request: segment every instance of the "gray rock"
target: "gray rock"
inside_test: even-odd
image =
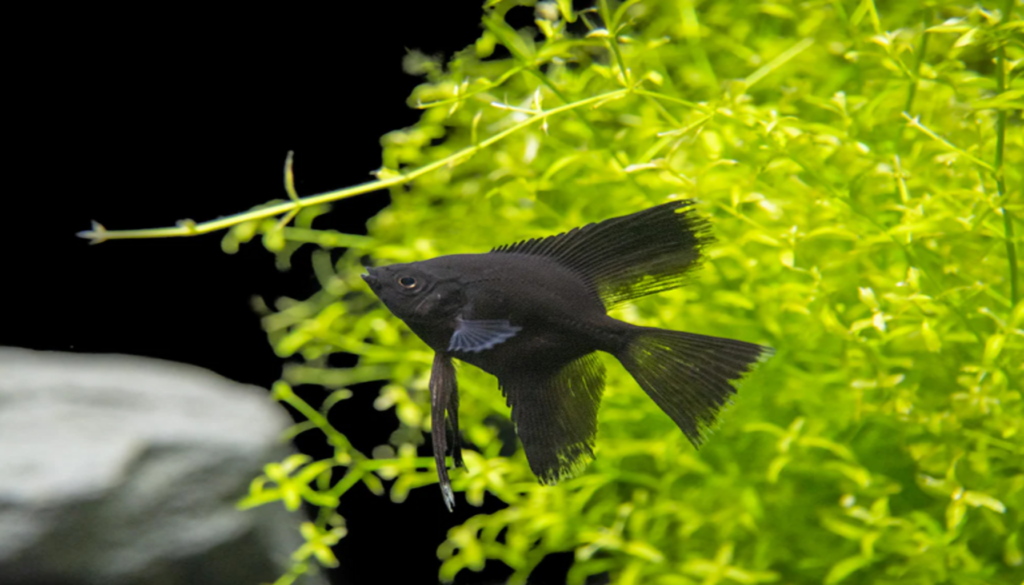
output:
[[[304,519],[273,504],[247,511],[237,511],[234,506],[266,463],[282,459],[290,450],[279,438],[291,421],[285,412],[268,398],[266,390],[233,382],[197,367],[146,358],[118,355],[89,355],[0,348],[0,579],[1,583],[131,584],[253,584],[273,581],[286,570],[290,553],[302,542],[296,527]]]

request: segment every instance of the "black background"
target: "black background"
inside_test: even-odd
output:
[[[479,37],[480,2],[454,2],[357,2],[313,12],[279,5],[271,12],[202,13],[150,8],[135,12],[90,10],[7,22],[28,32],[13,59],[10,95],[19,104],[7,112],[7,161],[2,213],[4,319],[0,328],[0,345],[89,353],[121,353],[155,357],[203,366],[235,380],[267,387],[280,375],[282,363],[272,352],[249,302],[252,296],[305,298],[318,289],[308,265],[308,249],[296,254],[291,272],[277,272],[271,255],[255,242],[231,257],[220,250],[220,233],[191,238],[115,241],[93,246],[74,236],[96,219],[111,230],[169,226],[181,219],[208,220],[284,196],[281,171],[287,151],[294,149],[297,189],[302,196],[365,182],[381,164],[379,140],[385,132],[413,124],[419,116],[405,101],[419,80],[402,72],[401,62],[408,48],[449,57]],[[404,505],[371,495],[361,485],[345,496],[340,511],[348,522],[349,534],[336,549],[342,567],[330,573],[333,583],[434,583],[439,565],[435,551],[449,529],[477,512],[498,510],[496,502],[476,510],[459,497],[456,513],[448,514],[435,487],[414,490]],[[375,386],[363,385],[334,421],[364,452],[385,441],[395,426],[394,413],[374,410]],[[324,224],[349,233],[365,233],[365,220],[389,202],[387,193],[377,192],[339,203]],[[562,583],[571,557],[564,554],[544,562],[531,583]],[[481,574],[463,572],[456,583],[498,583],[510,573],[498,563]],[[328,456],[319,436],[308,432],[299,447],[315,455]]]

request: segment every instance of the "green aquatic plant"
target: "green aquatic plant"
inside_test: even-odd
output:
[[[373,298],[359,276],[363,254],[382,264],[476,251],[631,212],[674,198],[696,198],[718,241],[693,285],[615,310],[626,321],[772,345],[777,355],[747,380],[710,441],[698,453],[613,359],[607,360],[608,388],[600,413],[596,460],[580,476],[552,487],[538,485],[520,451],[507,458],[489,416],[509,414],[494,379],[468,366],[460,371],[462,430],[472,446],[452,483],[475,506],[489,493],[508,506],[454,527],[439,548],[441,580],[497,560],[515,570],[511,583],[521,583],[548,553],[574,551],[569,584],[603,572],[621,584],[812,583],[1019,583],[1024,572],[1024,309],[1019,262],[1024,164],[1024,34],[1018,1],[877,3],[870,0],[745,2],[684,0],[598,1],[593,10],[573,11],[571,2],[486,1],[480,40],[445,63],[411,53],[406,68],[425,77],[408,102],[423,112],[418,124],[383,136],[383,165],[372,183],[302,199],[287,180],[291,199],[213,222],[145,232],[91,232],[95,239],[200,233],[228,227],[226,252],[259,235],[282,265],[304,244],[313,244],[313,265],[323,289],[307,300],[281,300],[265,310],[264,325],[278,356],[301,356],[272,391],[308,418],[295,432],[322,432],[336,452],[332,460],[289,459],[257,479],[243,505],[312,503],[322,510],[284,584],[308,569],[310,557],[331,566],[330,545],[344,534],[337,506],[357,482],[401,502],[411,489],[437,482],[431,458],[416,456],[429,422],[428,379],[431,351]],[[376,407],[395,411],[398,423],[390,444],[363,455],[326,418],[362,381],[385,381]],[[369,223],[366,237],[317,230],[312,223],[333,201],[387,187],[393,202]],[[329,397],[320,409],[309,406],[291,390],[297,384],[321,385]],[[515,30],[506,17],[509,10],[534,10],[535,25]],[[352,368],[327,368],[325,358],[336,351],[360,357]],[[347,249],[335,262],[330,249]]]

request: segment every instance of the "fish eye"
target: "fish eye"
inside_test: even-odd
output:
[[[408,276],[405,276],[398,278],[398,283],[403,287],[407,289],[414,289],[417,285],[417,281],[414,277]]]

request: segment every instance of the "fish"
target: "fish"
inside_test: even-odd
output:
[[[454,467],[464,467],[458,423],[458,390],[454,359],[471,364],[495,376],[511,411],[511,417],[532,472],[543,485],[575,476],[594,458],[598,410],[605,385],[605,369],[596,352],[604,352],[616,357],[647,395],[673,420],[690,442],[699,447],[736,390],[734,384],[774,352],[771,348],[749,342],[631,324],[611,317],[607,311],[626,302],[686,285],[704,260],[704,249],[714,242],[709,222],[697,213],[694,199],[673,200],[635,213],[582,226],[560,234],[495,247],[487,253],[445,255],[422,261],[367,268],[362,277],[381,302],[435,352],[429,382],[433,452],[444,502],[451,512],[455,502],[445,458],[450,445]]]

